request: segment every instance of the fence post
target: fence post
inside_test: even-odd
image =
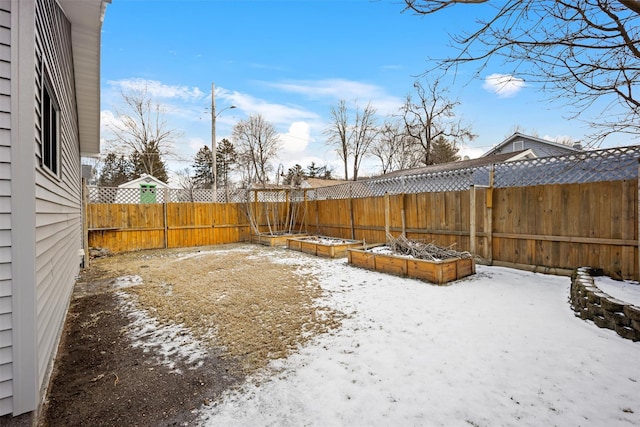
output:
[[[385,241],[389,242],[390,230],[390,206],[389,193],[385,192],[384,198],[385,206]]]
[[[349,194],[350,210],[351,240],[355,240],[354,218],[353,194],[352,183],[349,183]]]
[[[316,197],[315,202],[315,208],[316,230],[316,234],[321,234],[320,228],[319,225],[319,211],[318,200]]]
[[[255,232],[257,233],[258,237],[258,242],[260,242],[259,237],[261,233],[259,220],[261,220],[262,219],[258,216],[259,214],[258,207],[259,209],[258,202],[258,189],[254,190],[254,207],[256,228]]]
[[[485,224],[485,231],[487,238],[487,258],[490,265],[494,264],[493,263],[492,241],[493,225],[493,216],[492,212],[493,204],[494,177],[495,171],[495,164],[492,164],[489,179],[489,187],[487,190],[486,201]]]
[[[82,208],[81,213],[83,217],[82,220],[82,229],[83,243],[84,255],[83,266],[84,268],[89,267],[90,257],[89,259],[88,235],[88,189],[86,183],[86,178],[82,178]]]
[[[165,198],[163,205],[163,218],[164,238],[164,242],[163,240],[164,248],[167,249],[168,247],[168,222],[167,207],[167,203]]]
[[[307,189],[303,189],[304,205],[304,220],[305,234],[308,234],[308,200]]]
[[[404,191],[401,195],[401,200],[402,204],[401,211],[402,231],[402,235],[406,236],[406,222],[405,203],[405,194]]]
[[[470,195],[470,229],[469,233],[470,241],[470,250],[471,254],[476,254],[476,185],[472,184],[469,191]]]

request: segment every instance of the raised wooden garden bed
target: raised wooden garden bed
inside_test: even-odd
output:
[[[361,248],[352,248],[348,250],[348,262],[352,265],[372,270],[384,272],[406,277],[415,278],[428,281],[439,285],[460,279],[475,273],[475,263],[473,258],[463,258],[465,259],[454,258],[437,261],[426,260],[408,257],[408,256],[387,254],[373,252],[369,249]]]
[[[287,246],[287,239],[298,237],[303,237],[307,235],[303,233],[298,234],[284,233],[282,234],[272,234],[274,235],[267,234],[251,235],[251,242],[260,244],[268,246]]]
[[[290,249],[318,256],[333,258],[339,258],[347,256],[347,250],[350,248],[354,248],[362,246],[363,242],[361,241],[335,238],[320,236],[310,236],[306,237],[287,238],[287,248]]]

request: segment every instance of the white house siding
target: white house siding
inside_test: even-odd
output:
[[[35,154],[37,158],[35,176],[35,215],[36,299],[36,312],[38,384],[43,387],[46,383],[67,311],[70,297],[79,268],[78,250],[82,247],[81,222],[81,175],[77,112],[71,41],[71,25],[55,0],[36,0],[36,58],[41,59],[53,87],[54,94],[60,108],[60,146],[59,177],[53,176],[40,166],[40,102],[36,101]],[[36,60],[36,76],[40,73]],[[39,82],[37,86],[36,94],[39,94]]]
[[[566,147],[556,143],[541,141],[524,136],[516,137],[494,150],[493,149],[492,155],[501,154],[531,149],[537,157],[559,156],[576,152],[578,151],[572,147],[566,146]]]
[[[11,130],[11,0],[0,0],[0,416],[12,412],[12,340],[11,319],[12,305],[11,249],[12,243],[11,234]]]

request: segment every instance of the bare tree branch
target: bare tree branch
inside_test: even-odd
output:
[[[425,165],[433,165],[432,154],[432,144],[440,137],[452,140],[453,145],[466,140],[471,140],[475,138],[470,127],[463,125],[461,119],[456,119],[454,111],[460,102],[448,99],[445,95],[446,91],[439,88],[440,80],[436,79],[432,82],[427,82],[426,89],[418,80],[414,84],[417,94],[415,101],[412,96],[408,95],[405,103],[401,108],[401,112],[407,134],[422,148],[421,152],[422,156],[421,162]]]
[[[279,137],[273,125],[265,120],[261,114],[250,116],[247,120],[242,120],[236,124],[233,130],[233,138],[238,156],[238,163],[242,163],[245,171],[247,172],[247,179],[251,182],[255,180],[264,186],[268,181],[268,174],[273,168],[271,163],[277,156],[280,146],[280,142]]]
[[[484,3],[483,10],[493,8],[492,18],[477,21],[477,28],[469,33],[453,35],[451,39],[457,52],[450,57],[438,60],[439,66],[446,71],[455,71],[460,64],[477,63],[477,75],[496,60],[500,60],[502,66],[510,67],[506,72],[524,79],[530,83],[538,83],[541,89],[572,108],[574,119],[603,99],[607,107],[591,124],[596,131],[593,136],[594,140],[612,132],[611,123],[622,121],[628,124],[639,123],[640,114],[640,1],[620,0],[489,0],[472,3]],[[454,0],[405,0],[405,9],[420,15],[428,15],[466,1]],[[612,116],[610,112],[623,110],[623,114]],[[631,133],[638,126],[624,126]]]
[[[112,135],[109,141],[123,154],[131,156],[137,168],[146,173],[162,180],[166,180],[166,171],[161,157],[171,155],[173,145],[182,133],[175,128],[169,128],[164,116],[165,110],[161,105],[153,103],[149,91],[145,88],[140,90],[133,90],[121,93],[124,104],[124,110],[116,109],[117,122],[106,124]]]
[[[359,171],[362,161],[368,153],[370,147],[378,135],[379,131],[376,125],[376,110],[369,102],[361,112],[356,103],[355,122],[351,134],[353,158],[353,180],[357,181]]]
[[[350,144],[348,131],[349,123],[349,116],[346,101],[343,99],[340,99],[337,106],[330,106],[330,113],[332,121],[331,125],[325,130],[324,134],[328,137],[327,141],[328,145],[334,146],[339,157],[343,161],[344,169],[344,179],[348,181],[348,162],[350,151]]]

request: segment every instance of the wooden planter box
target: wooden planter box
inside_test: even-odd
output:
[[[468,259],[450,259],[439,261],[433,261],[417,259],[396,255],[380,254],[371,252],[364,249],[348,249],[348,262],[353,265],[367,269],[389,273],[405,277],[415,278],[428,281],[439,285],[454,281],[470,275],[475,274],[475,262],[472,258]]]
[[[251,242],[260,244],[268,246],[287,246],[287,239],[294,237],[303,237],[307,234],[302,233],[300,234],[288,234],[270,235],[266,234],[254,235],[251,236]]]
[[[339,258],[347,256],[347,251],[348,249],[362,246],[363,242],[361,241],[341,239],[336,239],[327,237],[324,239],[332,239],[336,242],[327,243],[320,241],[323,237],[321,236],[311,236],[307,237],[287,238],[287,248],[294,250],[299,251],[313,255],[332,258]]]

